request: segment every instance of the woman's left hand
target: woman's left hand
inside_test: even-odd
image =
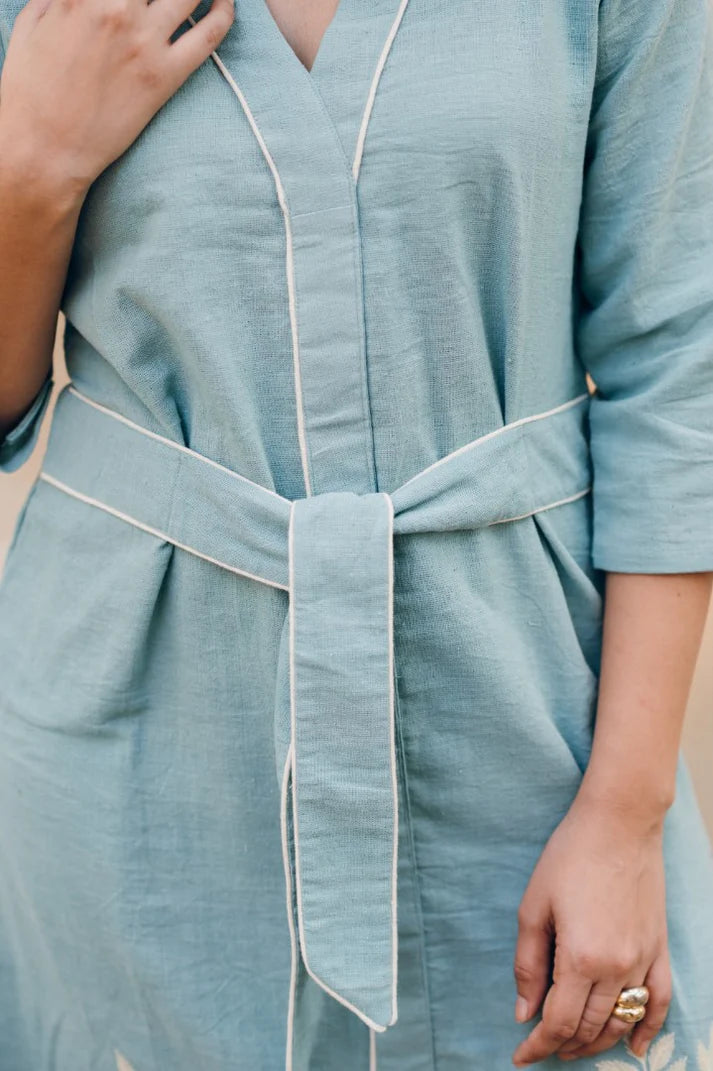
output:
[[[525,1022],[542,1006],[542,1018],[513,1053],[514,1066],[524,1066],[555,1054],[566,1060],[597,1054],[618,1042],[633,1028],[610,1014],[622,988],[646,984],[651,992],[644,1018],[634,1028],[629,1044],[638,1056],[662,1026],[672,997],[666,921],[662,821],[646,822],[602,800],[593,800],[580,793],[550,838],[532,874],[518,910],[519,933],[515,958],[515,975],[518,993],[516,1017]]]

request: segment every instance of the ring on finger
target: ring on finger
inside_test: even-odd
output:
[[[645,1018],[646,1010],[645,1006],[650,996],[648,986],[643,985],[625,988],[621,990],[610,1015],[628,1024],[634,1024]]]
[[[649,999],[650,993],[648,987],[644,985],[629,987],[621,990],[616,1002],[621,1007],[637,1007],[641,1005],[645,1005]]]
[[[612,1010],[611,1015],[619,1020],[628,1024],[633,1024],[639,1022],[645,1017],[646,1011],[644,1005],[631,1006],[627,1007],[615,1004]]]

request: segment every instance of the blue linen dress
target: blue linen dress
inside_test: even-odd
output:
[[[713,21],[707,0],[342,0],[310,73],[299,63],[262,0],[240,0],[227,38],[87,192],[62,300],[69,385],[58,397],[42,469],[20,510],[0,587],[0,1071],[507,1071],[514,1048],[534,1024],[515,1024],[512,968],[520,897],[546,841],[574,797],[590,752],[597,694],[605,570],[662,573],[713,569]],[[713,1065],[713,860],[683,757],[664,836],[674,997],[663,1032],[643,1062],[623,1046],[576,1066],[704,1071]],[[2,469],[12,472],[27,460],[50,395],[51,376],[0,448]],[[0,34],[6,46],[20,1],[0,0]]]

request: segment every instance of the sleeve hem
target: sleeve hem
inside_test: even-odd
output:
[[[617,546],[597,546],[595,542],[592,552],[592,561],[595,568],[605,571],[641,574],[665,574],[707,572],[713,572],[713,546],[709,541],[705,545],[703,540],[696,541],[694,545],[687,546],[683,545],[662,547],[648,546],[643,539],[640,545],[627,548],[621,544]]]
[[[49,402],[54,384],[53,371],[51,370],[40,387],[30,407],[17,424],[12,427],[0,441],[0,471],[11,472],[19,468],[29,457],[36,443],[41,423]]]

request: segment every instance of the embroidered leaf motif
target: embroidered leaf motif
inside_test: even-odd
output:
[[[117,1071],[134,1071],[134,1070],[126,1059],[118,1050],[114,1050],[115,1057],[116,1059]]]
[[[674,1033],[670,1032],[662,1037],[651,1045],[649,1059],[649,1067],[650,1071],[664,1071],[673,1054],[675,1038]]]
[[[636,1056],[631,1048],[630,1042],[631,1042],[631,1034],[625,1036],[622,1040],[623,1045],[628,1055],[633,1059],[640,1063],[640,1059]]]
[[[622,1060],[605,1060],[596,1063],[596,1071],[632,1071],[632,1065]]]
[[[710,1049],[706,1048],[703,1043],[699,1041],[697,1048],[697,1053],[698,1071],[713,1071],[713,1027],[710,1034],[712,1034],[711,1041],[712,1043]]]
[[[713,1024],[711,1024],[709,1039],[709,1044],[707,1049],[703,1042],[699,1042],[697,1049],[698,1067],[698,1071],[713,1071]]]
[[[686,1071],[687,1061],[688,1057],[685,1056],[671,1063],[666,1071]]]

